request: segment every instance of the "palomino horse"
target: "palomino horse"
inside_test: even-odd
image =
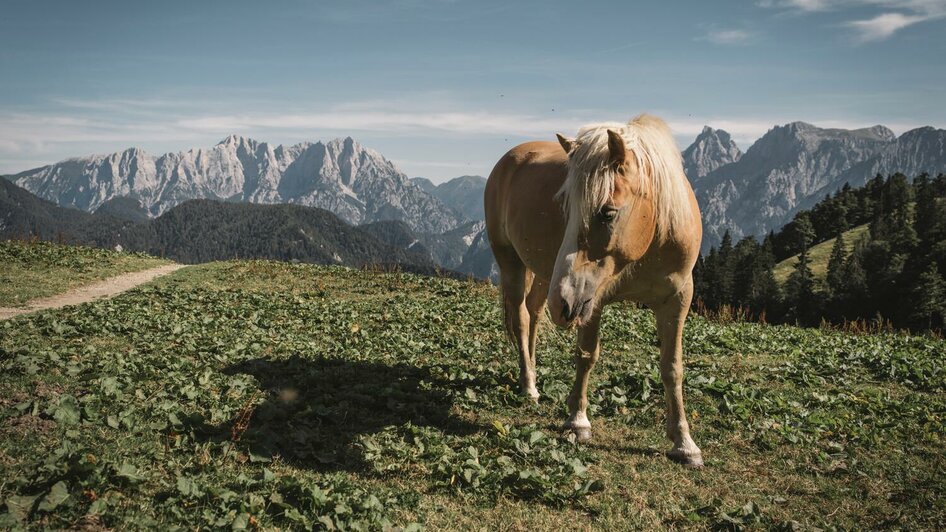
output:
[[[600,354],[599,325],[603,307],[610,302],[628,300],[644,303],[655,312],[660,346],[660,365],[667,406],[666,430],[673,446],[666,456],[689,467],[702,466],[701,452],[690,436],[683,403],[682,331],[693,293],[692,270],[699,254],[702,232],[699,208],[683,170],[680,152],[663,120],[643,114],[628,123],[595,124],[582,128],[573,140],[558,135],[559,142],[530,142],[517,146],[503,156],[492,171],[485,189],[485,208],[488,237],[500,272],[506,328],[520,355],[520,385],[524,394],[537,401],[535,358],[538,325],[548,299],[551,318],[560,327],[577,327],[576,379],[568,399],[569,416],[564,426],[581,440],[591,439],[591,426],[586,413],[589,374]]]

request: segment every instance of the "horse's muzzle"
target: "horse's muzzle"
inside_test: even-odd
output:
[[[583,273],[575,275],[568,275],[562,278],[557,282],[553,281],[548,297],[550,316],[557,326],[569,328],[575,326],[580,326],[589,320],[594,310],[597,284],[594,279]]]
[[[569,325],[573,324],[575,320],[584,315],[587,307],[591,304],[592,300],[589,298],[577,304],[570,305],[568,301],[563,298],[562,301],[562,310],[561,315],[565,323]]]

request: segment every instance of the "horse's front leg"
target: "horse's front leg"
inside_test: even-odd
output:
[[[668,438],[673,442],[673,447],[667,453],[668,458],[689,467],[702,467],[703,463],[701,451],[690,436],[689,427],[686,417],[683,396],[682,332],[692,297],[692,281],[689,281],[681,291],[654,308],[657,324],[657,330],[660,343],[660,368],[666,396],[666,430]]]
[[[573,432],[577,437],[579,441],[587,441],[591,439],[591,426],[587,416],[587,390],[590,373],[599,356],[600,350],[599,332],[600,316],[600,311],[596,311],[588,323],[580,327],[578,331],[578,341],[575,353],[576,371],[576,378],[572,389],[568,397],[569,417],[564,425],[564,430]]]

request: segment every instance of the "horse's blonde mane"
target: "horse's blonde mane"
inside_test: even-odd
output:
[[[608,129],[618,133],[624,140],[628,152],[636,157],[640,171],[642,195],[653,199],[656,215],[657,236],[663,241],[677,229],[685,226],[691,219],[692,211],[680,152],[665,121],[643,113],[627,123],[599,123],[582,127],[574,140],[569,157],[567,178],[558,194],[561,199],[566,216],[576,216],[585,226],[593,214],[605,205],[613,192],[617,171],[609,162]]]

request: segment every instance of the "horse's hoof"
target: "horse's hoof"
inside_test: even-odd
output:
[[[700,450],[694,451],[688,451],[681,449],[672,449],[666,453],[667,458],[687,468],[694,469],[700,469],[704,467],[704,464]]]
[[[538,404],[540,395],[538,391],[534,388],[530,390],[523,390],[519,393],[524,397],[534,404]]]
[[[592,440],[592,433],[590,427],[574,427],[566,426],[562,428],[566,434],[570,433],[575,435],[576,441],[581,442],[588,442]]]

